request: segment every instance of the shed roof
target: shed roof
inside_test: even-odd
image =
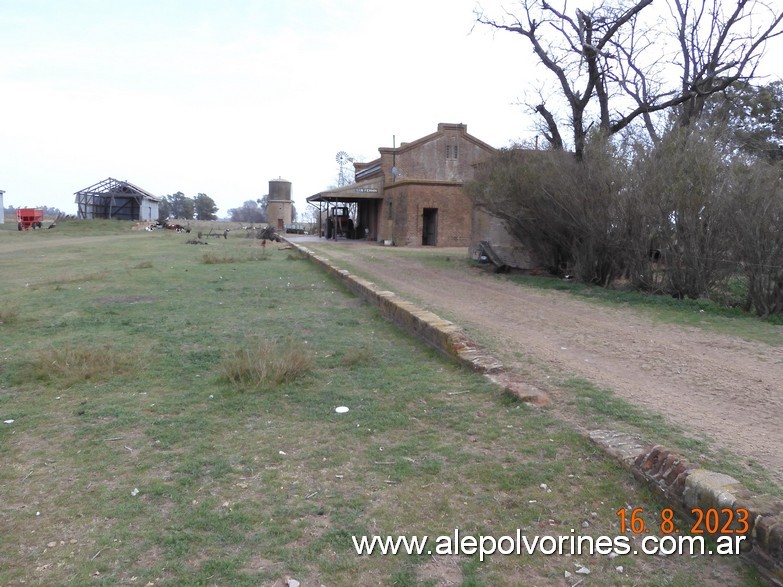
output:
[[[129,182],[117,180],[110,177],[75,193],[75,195],[99,195],[117,193],[121,193],[138,196],[158,202],[162,201],[162,198],[158,197],[135,185]]]

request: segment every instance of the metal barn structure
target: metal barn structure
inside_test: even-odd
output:
[[[83,219],[92,219],[97,218],[142,221],[156,221],[158,217],[160,198],[126,181],[120,181],[112,178],[108,178],[75,193],[75,201],[78,207],[77,216]]]

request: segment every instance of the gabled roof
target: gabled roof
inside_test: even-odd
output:
[[[403,143],[398,147],[380,147],[378,150],[381,156],[369,162],[354,162],[356,184],[315,194],[307,198],[307,202],[342,201],[354,201],[372,199],[381,199],[383,186],[379,184],[380,189],[376,192],[361,192],[356,189],[370,183],[374,183],[383,178],[383,163],[384,157],[398,155],[420,147],[429,142],[442,137],[449,131],[457,131],[461,139],[472,143],[489,152],[495,152],[497,149],[467,133],[467,125],[460,123],[439,123],[435,132],[420,138],[411,142]],[[438,180],[430,180],[436,183],[444,183]],[[452,184],[453,180],[445,183]],[[415,182],[422,182],[420,178]]]
[[[460,123],[439,123],[435,132],[410,142],[404,142],[398,147],[380,147],[378,150],[382,156],[369,162],[358,164],[362,167],[355,174],[356,180],[365,180],[380,174],[382,169],[382,165],[381,161],[383,156],[395,155],[399,155],[418,148],[429,142],[437,139],[443,136],[448,131],[458,131],[459,136],[464,140],[474,144],[489,152],[497,151],[494,147],[467,133],[467,125]]]
[[[75,195],[93,195],[114,194],[118,193],[136,196],[138,196],[158,202],[162,201],[162,198],[158,197],[127,181],[120,181],[110,177],[104,180],[75,193]]]
[[[384,153],[402,153],[414,149],[443,135],[445,130],[458,130],[464,139],[477,145],[489,151],[496,151],[494,147],[467,133],[467,125],[461,123],[457,124],[451,123],[438,123],[437,131],[408,143],[403,143],[398,147],[383,147],[379,148],[379,152]]]

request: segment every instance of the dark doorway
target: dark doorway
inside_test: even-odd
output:
[[[437,216],[438,208],[423,208],[423,222],[422,245],[437,246]]]

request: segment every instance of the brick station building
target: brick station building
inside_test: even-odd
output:
[[[308,203],[318,207],[322,213],[334,207],[350,207],[353,218],[353,237],[379,241],[400,246],[469,246],[471,242],[473,203],[463,190],[463,184],[474,177],[474,166],[495,152],[494,148],[467,133],[467,125],[440,123],[434,133],[396,147],[379,147],[380,157],[370,162],[354,163],[356,183],[307,197]],[[319,233],[326,235],[322,227]]]

